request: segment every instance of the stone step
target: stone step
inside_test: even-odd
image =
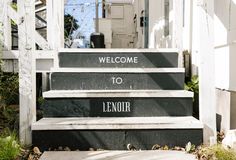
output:
[[[59,67],[64,67],[75,68],[80,67],[80,68],[84,67],[86,68],[90,67],[95,68],[99,67],[108,68],[117,68],[115,67],[122,68],[148,68],[165,67],[163,68],[170,67],[178,67],[178,49],[158,49],[160,50],[154,49],[108,49],[104,50],[98,49],[64,49],[59,51],[58,58],[59,56]]]
[[[124,89],[125,90],[130,89],[128,90],[156,89],[175,90],[179,90],[184,89],[184,80],[185,76],[184,72],[185,72],[183,68],[146,68],[144,69],[138,68],[90,68],[61,68],[57,69],[53,69],[50,77],[51,79],[51,89],[54,90],[120,90]]]
[[[131,117],[127,118],[44,118],[32,124],[33,138],[33,144],[42,150],[46,150],[50,148],[67,147],[71,149],[87,150],[90,148],[112,150],[126,150],[128,143],[136,147],[134,148],[145,150],[150,150],[154,144],[173,146],[185,146],[190,140],[194,145],[199,145],[202,143],[203,135],[203,125],[196,119],[192,117]]]
[[[47,92],[43,93],[43,97],[46,99],[42,107],[44,113],[44,117],[139,117],[162,116],[192,116],[193,92],[172,90],[173,91],[161,90],[119,90],[100,90],[92,91],[94,90],[84,91],[79,90],[75,91],[52,90]]]
[[[44,152],[40,160],[197,160],[193,154],[188,154],[184,152],[178,151],[157,150],[153,151],[56,151]]]

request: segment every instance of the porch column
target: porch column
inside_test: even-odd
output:
[[[199,0],[197,4],[198,19],[197,20],[199,24],[198,31],[199,40],[198,44],[199,64],[199,91],[200,89],[199,98],[199,113],[200,119],[204,125],[204,144],[212,144],[216,143],[216,100],[215,77],[215,66],[214,43],[214,0]]]
[[[35,50],[35,40],[34,36],[35,28],[35,1],[29,0],[18,0],[17,6],[18,6],[17,10],[19,17],[18,33],[19,35],[19,81],[20,103],[20,139],[21,143],[26,145],[30,145],[32,141],[32,137],[31,128],[32,123],[36,121],[36,73]]]

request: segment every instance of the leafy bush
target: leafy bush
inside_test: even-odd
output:
[[[19,142],[18,142],[16,137],[15,134],[13,134],[6,136],[5,134],[0,136],[0,160],[13,160],[17,158],[20,154],[21,149],[20,148]]]
[[[236,160],[236,153],[235,151],[231,149],[227,149],[222,146],[224,145],[219,144],[217,145],[216,145],[208,147],[200,147],[197,152],[197,158],[201,160]]]
[[[9,129],[18,131],[19,127],[19,106],[17,105],[12,105],[8,106],[0,105],[0,130],[4,128],[9,128]]]
[[[14,73],[6,73],[0,72],[0,101],[6,105],[14,104],[18,104],[19,98],[19,81],[18,74]]]
[[[198,76],[194,76],[190,79],[192,80],[188,82],[185,84],[185,90],[191,91],[195,93],[199,93],[199,81]]]

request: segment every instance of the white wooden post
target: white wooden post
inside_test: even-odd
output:
[[[18,0],[17,6],[18,6],[19,23],[18,27],[19,33],[18,31],[19,37],[19,70],[20,104],[20,140],[22,144],[31,144],[32,140],[31,129],[31,124],[36,121],[36,69],[35,54],[34,56],[35,50],[35,41],[34,37],[35,27],[35,1],[31,0]]]
[[[182,54],[183,48],[183,4],[184,6],[183,0],[172,0],[173,2],[172,6],[173,8],[172,16],[173,20],[172,31],[172,48],[178,48],[179,50],[179,56],[178,65],[179,67],[183,67],[183,52]]]
[[[54,66],[55,67],[57,68],[59,63],[58,62],[58,57],[57,53],[58,49],[63,48],[64,48],[64,0],[47,0],[47,38],[48,42],[54,51],[55,51]]]
[[[3,29],[4,25],[3,27],[4,21],[4,14],[5,10],[4,12],[4,7],[0,7],[0,61],[3,55],[4,40],[3,33],[4,33]],[[4,6],[5,1],[4,0],[0,0],[0,5],[3,6]]]
[[[3,11],[4,20],[3,27],[4,27],[3,31],[4,39],[4,50],[11,50],[12,41],[11,38],[12,40],[11,35],[11,20],[8,15],[7,12],[8,14],[8,8],[11,4],[11,0],[5,0],[3,6],[4,10],[3,8],[4,12]]]
[[[204,125],[204,144],[214,144],[216,141],[216,103],[215,99],[216,95],[215,84],[215,68],[214,64],[215,59],[214,52],[214,0],[201,0],[198,4],[198,22],[200,27],[198,28],[199,32],[199,47],[198,52],[200,57],[199,70],[199,91],[200,89],[199,98],[199,109],[200,119]]]

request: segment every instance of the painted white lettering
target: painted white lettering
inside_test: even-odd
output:
[[[131,112],[130,107],[130,102],[125,102],[126,104],[125,103],[125,108],[126,112]]]
[[[116,64],[114,63],[118,64],[120,63],[125,64],[125,63],[129,64],[133,63],[137,64],[138,62],[138,57],[128,57],[122,56],[124,57],[98,57],[99,61],[99,63]]]
[[[103,112],[119,112],[117,113],[124,112],[131,112],[131,106],[130,102],[103,102]]]
[[[104,57],[99,57],[99,63],[105,63],[106,62],[106,58]]]
[[[118,84],[119,85],[123,83],[123,79],[120,77],[112,77],[112,83],[114,84]]]

